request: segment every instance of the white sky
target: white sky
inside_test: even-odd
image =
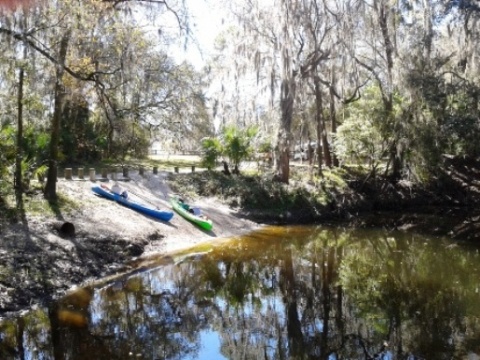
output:
[[[218,4],[218,0],[185,0],[191,16],[191,22],[192,36],[199,44],[195,44],[193,41],[189,41],[187,50],[180,49],[178,56],[181,59],[186,59],[192,64],[198,68],[200,68],[213,52],[213,46],[215,38],[219,33],[222,27],[222,20],[223,18],[220,5]]]

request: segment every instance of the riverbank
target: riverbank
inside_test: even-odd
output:
[[[150,218],[118,204],[95,195],[91,190],[92,185],[103,183],[113,185],[112,181],[59,180],[57,185],[58,193],[69,206],[62,206],[62,210],[28,211],[24,222],[11,225],[3,224],[0,228],[0,317],[29,307],[36,303],[46,302],[79,284],[128,269],[128,262],[138,257],[181,250],[209,241],[217,241],[252,231],[261,225],[242,217],[240,213],[211,197],[190,199],[205,212],[214,223],[213,231],[205,232],[176,214],[169,223]],[[129,179],[119,179],[119,184],[129,192],[131,198],[145,199],[162,209],[170,209],[167,200],[171,192],[165,180],[167,173],[145,175],[131,174]],[[42,193],[29,195],[26,207],[34,207],[33,203],[42,201]],[[73,236],[62,234],[60,224],[73,224],[75,231]]]
[[[426,189],[404,181],[394,184],[379,179],[369,182],[348,174],[324,177],[312,185],[308,173],[295,173],[296,179],[288,186],[273,182],[265,176],[226,176],[218,172],[179,174],[163,172],[141,176],[137,173],[131,173],[129,179],[119,179],[119,183],[127,190],[132,198],[145,199],[162,209],[169,209],[167,200],[172,186],[190,202],[202,208],[214,222],[213,231],[205,232],[176,214],[169,223],[155,220],[95,195],[91,190],[92,185],[104,183],[111,186],[114,181],[58,180],[59,204],[48,207],[40,190],[31,190],[25,198],[25,221],[15,224],[0,223],[0,318],[60,296],[72,287],[129,270],[133,259],[146,258],[154,254],[165,254],[199,245],[209,241],[218,242],[233,236],[251,232],[261,226],[259,222],[278,224],[318,224],[340,222],[340,226],[384,228],[388,230],[402,230],[438,236],[447,236],[454,240],[480,242],[480,218],[476,210],[480,201],[480,186],[473,178],[480,170],[480,162],[457,161],[444,167],[447,176]],[[59,230],[61,224],[73,224],[75,235],[62,234]]]

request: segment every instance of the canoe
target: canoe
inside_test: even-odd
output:
[[[171,197],[170,200],[173,209],[180,215],[189,221],[195,224],[203,229],[208,231],[212,229],[214,223],[204,215],[196,215],[190,212],[184,208],[177,197]]]
[[[153,206],[149,206],[139,203],[115,193],[111,192],[108,188],[96,185],[91,188],[93,192],[101,196],[119,203],[127,207],[137,211],[141,213],[163,221],[169,221],[173,217],[174,213],[171,211],[164,211],[157,209]]]

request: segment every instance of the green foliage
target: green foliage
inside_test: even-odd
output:
[[[260,153],[269,153],[269,152],[273,151],[273,147],[270,141],[263,141],[265,142],[260,143],[257,150]]]
[[[37,214],[48,215],[52,216],[60,213],[65,214],[69,214],[76,209],[78,209],[80,204],[76,200],[71,198],[66,195],[60,193],[58,197],[55,201],[47,201],[39,194],[34,195],[25,197],[25,202],[24,206],[26,211],[31,214]]]
[[[222,149],[220,142],[217,138],[204,138],[201,144],[203,152],[201,164],[207,168],[213,168],[216,166],[218,157],[221,155]]]
[[[113,158],[117,158],[123,161],[128,157],[143,158],[147,156],[149,147],[148,133],[140,124],[129,119],[124,119],[121,121],[117,120],[117,126],[114,139],[110,151],[110,156]]]
[[[480,87],[470,84],[457,89],[451,89],[452,93],[449,93],[448,102],[445,116],[443,118],[442,134],[446,139],[446,144],[450,153],[458,156],[466,155],[476,157],[480,155],[480,143],[478,139],[480,135],[480,125],[478,121],[480,113],[478,109],[478,100],[480,96]]]
[[[478,101],[480,94],[480,87],[459,77],[451,77],[447,79],[444,72],[448,65],[445,59],[435,59],[443,66],[435,67],[421,59],[414,62],[415,66],[406,77],[407,88],[411,95],[412,99],[410,110],[412,121],[409,134],[412,139],[409,148],[409,153],[412,167],[418,178],[427,180],[431,174],[437,174],[439,170],[439,164],[443,154],[449,154],[457,156],[478,156],[480,152],[480,144],[477,140],[480,135]]]
[[[302,186],[294,187],[289,187],[277,182],[267,181],[259,176],[247,176],[241,175],[233,177],[217,172],[203,172],[192,174],[180,174],[170,179],[169,184],[174,191],[189,197],[198,196],[214,196],[222,198],[231,206],[240,208],[246,211],[256,212],[258,220],[265,220],[282,218],[292,216],[290,220],[299,222],[311,220],[320,213],[324,206],[322,202],[325,197],[331,198],[330,194],[326,196],[323,192],[313,191]]]
[[[23,147],[24,155],[25,159],[33,164],[37,164],[39,166],[45,163],[48,158],[49,145],[50,141],[50,135],[47,133],[36,128],[32,126],[28,127],[24,133],[24,140]]]
[[[63,110],[63,120],[61,124],[60,145],[60,151],[63,155],[65,162],[72,163],[77,163],[95,161],[100,158],[99,154],[101,150],[106,148],[106,144],[101,143],[105,142],[106,136],[104,132],[107,128],[95,127],[95,123],[85,99],[77,98],[75,99],[69,99],[66,103]]]
[[[381,98],[377,88],[370,88],[365,94],[362,100],[354,103],[347,109],[347,116],[342,124],[338,128],[333,144],[337,156],[340,161],[347,164],[352,163],[365,165],[371,170],[375,169],[381,162],[385,160],[385,154],[387,146],[387,141],[384,136],[381,128],[386,126],[383,122]]]
[[[9,172],[9,168],[14,164],[15,160],[15,129],[11,126],[6,126],[0,130],[0,176],[2,180],[5,180],[6,176]]]
[[[223,154],[228,157],[232,166],[234,167],[235,171],[238,171],[241,162],[251,156],[253,152],[253,148],[252,143],[254,138],[258,132],[258,127],[248,127],[245,129],[241,129],[231,126],[229,127],[225,127],[222,132],[222,136]]]

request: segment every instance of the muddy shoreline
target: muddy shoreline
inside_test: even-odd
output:
[[[91,191],[91,187],[103,183],[113,185],[112,181],[99,180],[95,182],[80,180],[58,180],[58,193],[70,199],[75,199],[75,206],[70,212],[46,216],[42,214],[28,215],[23,223],[0,225],[0,318],[10,316],[35,304],[40,304],[48,302],[75,286],[129,269],[129,262],[140,257],[146,257],[155,254],[166,254],[210,241],[215,241],[255,230],[260,225],[243,217],[236,211],[212,198],[190,199],[205,211],[215,224],[212,231],[205,232],[176,214],[170,222],[164,222],[148,217],[96,195]],[[131,198],[140,197],[148,199],[162,209],[169,210],[167,199],[170,191],[165,181],[165,174],[146,176],[132,175],[127,179],[119,179],[119,183],[130,193]],[[61,233],[58,223],[72,223],[76,233],[72,236]],[[43,196],[39,193],[33,196]]]
[[[113,181],[58,180],[58,193],[75,200],[75,205],[71,211],[48,216],[41,214],[27,216],[24,223],[0,225],[0,318],[9,317],[36,304],[44,304],[62,295],[69,289],[120,272],[128,271],[133,260],[147,258],[155,254],[167,254],[211,241],[216,242],[233,236],[249,233],[263,225],[248,219],[249,216],[229,207],[214,197],[189,199],[205,211],[215,224],[212,231],[205,232],[177,215],[168,223],[150,218],[98,196],[91,191],[92,186],[104,182],[112,186]],[[416,208],[400,212],[383,212],[371,211],[341,220],[342,226],[365,227],[379,227],[424,233],[439,236],[448,236],[454,239],[463,239],[477,240],[477,220],[462,209],[429,208],[425,209]],[[161,208],[168,209],[168,197],[171,193],[166,178],[168,174],[162,173],[156,175],[142,176],[133,174],[127,179],[119,179],[119,183],[134,197],[147,199]],[[73,236],[60,234],[58,224],[64,222],[74,224],[75,232]]]

